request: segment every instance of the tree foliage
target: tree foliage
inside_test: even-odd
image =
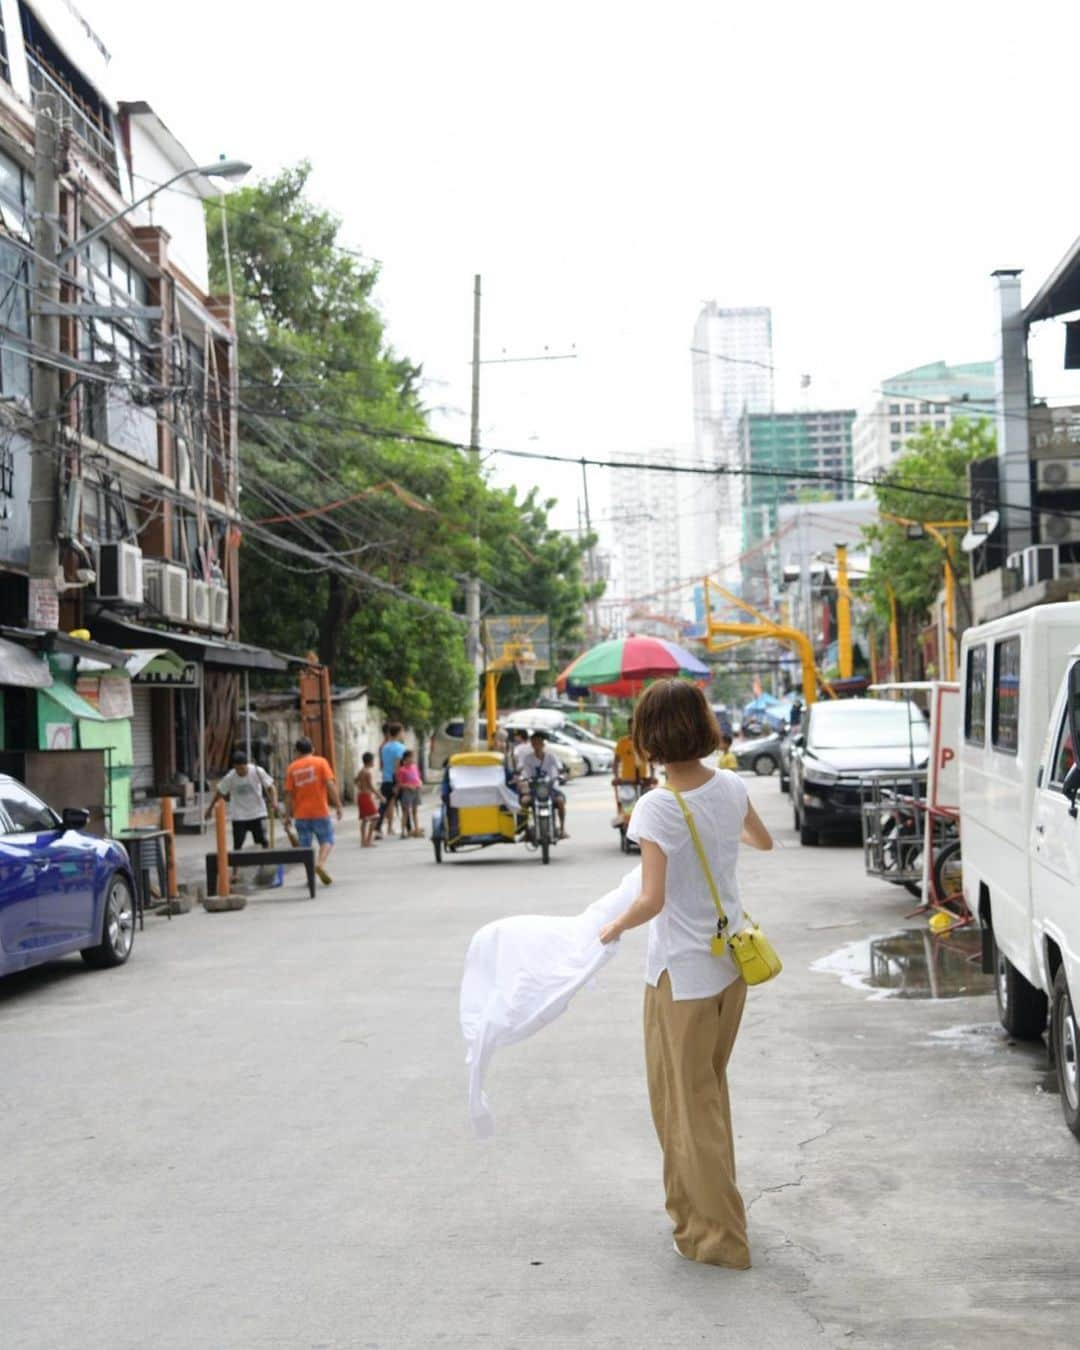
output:
[[[989,419],[970,420],[961,418],[940,429],[926,427],[909,439],[903,452],[876,488],[880,512],[920,522],[965,520],[968,516],[967,466],[971,461],[995,454],[995,435]],[[876,615],[888,621],[890,585],[900,610],[910,623],[922,623],[942,585],[943,549],[931,538],[909,539],[906,526],[885,519],[865,531],[872,548],[868,588]]]
[[[431,440],[421,398],[422,368],[390,349],[374,297],[378,267],[339,245],[340,222],[305,197],[310,167],[305,162],[207,207],[213,285],[223,291],[228,282],[223,225],[227,231],[239,340],[239,428],[244,528],[241,597],[243,630],[262,643],[300,655],[313,650],[339,683],[362,682],[378,705],[420,727],[461,712],[472,677],[466,660],[460,582],[471,573],[488,583],[487,607],[494,612],[547,612],[563,645],[580,635],[584,596],[580,558],[589,541],[574,541],[551,530],[546,517],[553,503],[492,488],[472,455]]]

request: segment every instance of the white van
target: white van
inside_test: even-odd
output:
[[[1080,1043],[1068,988],[1080,988],[1080,828],[1063,793],[1064,773],[1072,761],[1072,740],[1068,723],[1067,673],[1080,663],[1080,602],[1040,606],[967,630],[962,641],[963,713],[960,743],[960,801],[964,893],[968,906],[984,926],[984,964],[994,972],[999,1015],[1005,1028],[1017,1038],[1038,1039],[1046,1028],[1048,1001],[1053,996],[1052,1038],[1067,1124],[1080,1136]]]

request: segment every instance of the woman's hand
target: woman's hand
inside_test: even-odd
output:
[[[601,944],[607,945],[621,937],[622,929],[617,921],[606,925],[600,930],[598,935]]]

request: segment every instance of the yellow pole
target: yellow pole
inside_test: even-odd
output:
[[[889,637],[890,681],[897,682],[901,677],[899,661],[899,640],[897,603],[895,591],[890,583],[886,583],[886,587],[889,605]]]
[[[955,627],[955,579],[948,547],[946,543],[945,582],[945,679],[952,682],[956,678]]]
[[[847,544],[836,544],[838,654],[840,677],[845,680],[853,675],[853,664],[851,622],[851,605],[847,565]]]
[[[497,688],[500,676],[500,672],[488,669],[485,673],[485,711],[487,730],[487,743],[489,749],[494,747],[496,730],[497,714]]]

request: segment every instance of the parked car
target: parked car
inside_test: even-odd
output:
[[[568,719],[559,729],[559,730],[573,739],[589,745],[598,745],[606,748],[614,752],[616,742],[608,738],[602,737],[591,730]]]
[[[440,778],[451,756],[464,750],[464,718],[449,719],[432,736],[429,743],[429,777]],[[583,777],[587,772],[584,759],[569,742],[560,743],[550,740],[550,748],[562,767],[564,779]],[[551,731],[549,727],[541,725],[534,728],[526,723],[520,722],[515,725],[530,731],[537,728],[550,737]],[[478,734],[486,746],[487,728],[486,718],[480,718]]]
[[[781,766],[780,736],[775,732],[744,742],[735,742],[732,746],[740,770],[751,770],[760,776],[767,776],[776,772]]]
[[[963,846],[962,886],[967,906],[982,924],[984,969],[994,973],[999,1019],[1015,1038],[1040,1040],[1050,1017],[1050,1039],[1066,1125],[1080,1138],[1080,1031],[1075,998],[1080,995],[1080,912],[1077,907],[1077,879],[1080,875],[1080,826],[1075,748],[1080,740],[1080,602],[1037,606],[965,631],[962,642],[962,719],[959,743],[960,829]]]
[[[16,779],[0,774],[0,976],[78,951],[89,966],[106,967],[124,964],[131,953],[134,936],[134,882],[126,852],[119,843],[84,833],[90,812],[68,806],[60,816]]]
[[[567,728],[572,724],[568,724],[557,731],[548,731],[546,735],[553,749],[557,746],[563,746],[576,753],[582,760],[586,776],[596,773],[610,773],[614,763],[614,750],[599,741],[591,741],[579,740],[569,734]]]
[[[862,807],[865,779],[874,772],[924,768],[929,754],[929,727],[920,709],[913,702],[864,699],[816,702],[804,713],[802,729],[794,739],[791,758],[791,792],[795,825],[803,845],[817,845],[823,832],[861,828]]]

